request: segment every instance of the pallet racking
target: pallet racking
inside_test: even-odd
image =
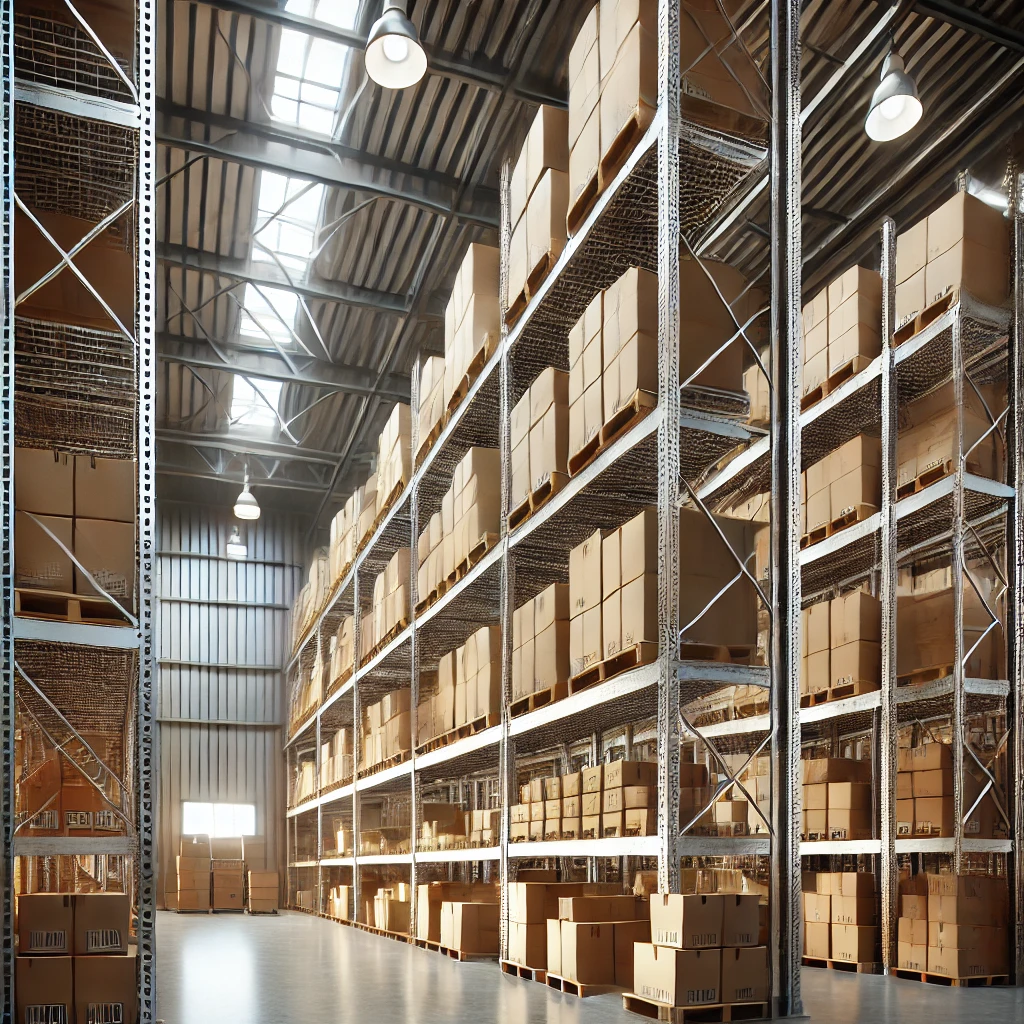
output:
[[[136,918],[139,1020],[149,1024],[155,1019],[153,843],[153,585],[155,441],[154,416],[154,190],[155,4],[142,0],[132,11],[130,55],[115,57],[89,22],[95,11],[18,8],[9,0],[2,4],[2,75],[4,126],[3,331],[3,485],[4,489],[2,766],[4,875],[2,955],[5,984],[0,1021],[14,1021],[14,879],[57,879],[70,858],[96,857],[104,887],[112,877],[132,895]],[[14,448],[17,443],[137,460],[137,587],[126,608],[107,605],[110,619],[123,625],[16,614],[14,583]],[[122,834],[84,836],[18,835],[27,820],[15,802],[16,721],[31,722],[100,793],[111,814],[123,822]],[[96,329],[57,309],[41,320],[17,310],[42,284],[61,273],[75,276],[106,315],[107,327]],[[131,315],[118,315],[89,280],[93,263],[75,260],[88,243],[113,227],[127,253],[122,287],[133,297]],[[54,270],[30,288],[17,294],[14,281],[16,210],[18,229],[36,233]],[[43,210],[87,220],[94,226],[77,245],[62,249],[42,228],[38,214]],[[99,734],[118,749],[119,764],[107,764],[84,736]]]
[[[536,374],[547,365],[567,366],[566,334],[591,297],[632,264],[659,272],[659,396],[656,408],[625,431],[532,516],[503,536],[465,576],[333,692],[289,737],[289,762],[304,745],[317,757],[323,727],[357,723],[364,700],[408,681],[415,710],[420,670],[487,621],[500,621],[506,642],[502,723],[289,807],[289,842],[294,850],[301,830],[314,838],[314,857],[290,861],[289,890],[322,886],[324,868],[351,867],[357,908],[360,866],[402,865],[416,886],[418,864],[496,861],[503,890],[523,858],[657,857],[660,886],[678,888],[681,857],[766,857],[770,885],[773,1010],[780,1015],[800,1013],[801,857],[873,858],[881,880],[883,965],[895,968],[898,857],[942,853],[958,871],[965,855],[1005,856],[1016,922],[1024,921],[1024,874],[1016,852],[1024,830],[1019,725],[1022,660],[1019,616],[1024,528],[1016,492],[1023,467],[1019,396],[1024,377],[1019,350],[1023,296],[1018,180],[1014,187],[1013,312],[981,308],[965,295],[911,339],[893,345],[895,225],[882,224],[883,353],[815,405],[800,409],[800,127],[857,56],[892,22],[884,17],[821,94],[799,109],[799,4],[772,2],[772,144],[763,147],[687,123],[679,110],[678,3],[660,0],[659,105],[653,121],[501,343],[299,645],[288,671],[324,658],[324,641],[345,614],[355,614],[357,634],[373,576],[400,545],[414,548],[420,526],[437,507],[455,462],[474,443],[501,447],[508,512],[509,411]],[[512,803],[517,757],[587,739],[597,757],[602,734],[644,718],[656,720],[660,800],[657,837],[510,844],[506,812],[498,847],[436,853],[416,850],[416,799],[425,782],[462,776],[495,764],[503,809]],[[659,508],[660,658],[516,717],[509,714],[512,609],[564,576],[569,549],[596,528],[618,526],[646,503]],[[701,253],[758,192],[768,188],[771,201],[771,424],[761,435],[746,426],[727,402],[699,403],[678,376],[680,246]],[[679,660],[676,548],[678,510],[685,505],[708,513],[742,494],[771,493],[770,638],[767,667]],[[949,839],[897,838],[895,824],[896,729],[907,720],[949,714],[959,735],[969,712],[1005,708],[1010,728],[1009,839],[973,839],[963,835],[964,797],[957,785],[955,835]],[[993,537],[1006,545],[1008,679],[966,679],[962,617],[957,632],[957,660],[948,676],[906,689],[896,681],[896,574],[899,563],[935,551],[951,551],[956,609],[962,609],[967,553],[991,555]],[[952,380],[961,410],[964,386],[986,379],[1009,380],[1006,424],[1009,473],[1005,485],[965,472],[961,413],[957,461],[952,474],[896,501],[896,430],[898,408]],[[883,606],[882,689],[801,709],[798,638],[801,606],[867,579],[873,579]],[[680,738],[697,738],[711,751],[770,752],[773,772],[771,830],[764,836],[709,838],[681,834],[678,800]],[[800,843],[800,747],[859,732],[872,734],[879,793],[876,836],[870,840]],[[799,472],[871,425],[882,431],[883,497],[879,512],[818,544],[799,550]],[[412,808],[410,853],[323,858],[323,809],[346,805],[357,836],[360,798],[395,792],[408,793]],[[736,683],[760,687],[766,695],[767,712],[704,727],[688,720],[682,709],[698,698]],[[503,182],[503,281],[509,244],[507,170]],[[1014,969],[1024,970],[1024,936],[1017,926]],[[957,742],[953,752],[959,779],[966,745]],[[718,470],[722,457],[745,445],[746,449]]]

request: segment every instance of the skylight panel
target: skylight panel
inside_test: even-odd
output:
[[[236,373],[233,378],[229,429],[244,433],[253,430],[271,432],[277,428],[278,420],[276,411],[279,407],[282,382],[255,378],[247,378]]]
[[[275,340],[278,345],[288,348],[295,348],[295,341],[286,325],[294,325],[298,303],[296,293],[282,289],[270,288],[257,289],[252,283],[246,285],[243,310],[240,318],[239,331],[241,336],[256,344],[271,347]]]

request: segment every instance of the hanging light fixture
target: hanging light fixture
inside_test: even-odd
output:
[[[261,511],[256,498],[249,489],[248,473],[246,468],[243,489],[237,497],[233,510],[235,517],[241,520],[250,521],[259,519]]]
[[[909,132],[920,120],[923,110],[914,80],[905,70],[902,57],[891,49],[882,66],[881,82],[874,92],[865,124],[865,132],[872,140],[882,142],[894,140]]]
[[[247,545],[241,540],[239,527],[234,524],[226,546],[226,555],[228,559],[237,560],[245,560],[247,557]]]
[[[367,73],[373,81],[385,88],[394,89],[404,89],[413,86],[421,80],[427,69],[427,58],[416,31],[406,12],[406,0],[385,0],[383,13],[372,27],[368,35],[364,58]]]

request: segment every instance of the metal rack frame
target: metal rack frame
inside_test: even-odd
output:
[[[80,39],[89,50],[87,59],[106,72],[118,99],[79,90],[83,82],[68,79],[61,85],[18,78],[15,63],[15,18],[12,0],[4,0],[0,12],[3,30],[2,52],[4,169],[3,302],[4,307],[3,472],[4,499],[2,565],[4,596],[2,653],[3,661],[2,738],[4,875],[2,957],[5,982],[0,1022],[7,1024],[15,1020],[13,908],[14,863],[17,856],[65,856],[75,854],[110,854],[130,859],[137,915],[139,1021],[145,1024],[155,1021],[154,774],[154,708],[153,593],[155,541],[155,355],[153,329],[155,302],[155,91],[156,85],[155,2],[140,0],[136,13],[136,66],[127,70],[108,53],[83,18]],[[15,295],[13,277],[13,227],[15,202],[21,205],[14,192],[15,102],[91,122],[102,130],[113,127],[138,144],[127,147],[123,179],[131,197],[100,224],[106,226],[134,207],[132,248],[136,258],[136,301],[134,322],[127,326],[110,316],[135,349],[136,412],[130,430],[138,464],[137,491],[138,608],[132,627],[116,627],[16,617],[13,586],[13,471],[15,415]],[[114,837],[15,837],[14,771],[15,689],[14,642],[18,640],[137,652],[137,682],[128,702],[132,708],[124,757],[131,766],[133,827],[127,835]],[[73,264],[75,248],[68,253],[59,250],[60,269],[73,273],[103,306],[104,302]]]

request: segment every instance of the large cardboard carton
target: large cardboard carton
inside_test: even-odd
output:
[[[804,951],[807,956],[818,959],[831,959],[831,924],[826,922],[805,922],[804,931]]]
[[[18,946],[19,958],[28,956],[37,957],[42,955],[69,956],[74,949],[74,919],[73,896],[69,894],[36,893],[18,896]]]
[[[722,936],[722,945],[728,947],[744,947],[757,945],[759,936],[759,909],[760,897],[755,894],[728,893],[722,896],[724,908]]]
[[[75,457],[52,450],[17,447],[15,451],[15,499],[17,509],[43,516],[72,516],[74,512],[74,477]]]
[[[967,949],[952,947],[942,947],[928,946],[928,972],[952,978],[960,979],[1001,974],[1007,972],[1008,954],[1005,949],[1001,953],[994,949]]]
[[[593,923],[636,920],[643,908],[639,906],[635,897],[631,895],[587,895],[585,896],[560,896],[558,906],[558,915],[562,920]]]
[[[768,979],[767,960],[767,948],[763,946],[749,946],[745,948],[723,948],[722,953],[722,963],[721,1000],[728,1003],[751,1002],[763,1002],[767,1000]]]
[[[74,955],[78,957],[97,954],[114,955],[127,953],[130,909],[130,898],[126,895],[114,893],[87,893],[76,895],[74,901]]]
[[[451,906],[452,927],[449,946],[468,954],[483,955],[498,952],[499,940],[498,936],[499,908],[496,903],[445,902],[442,906],[442,916],[445,908]]]
[[[73,969],[71,956],[28,956],[22,948],[16,959],[16,985],[17,1019],[21,1021],[72,1020],[74,1011]]]
[[[136,977],[137,967],[135,957],[119,956],[75,956],[73,965],[76,1020],[105,1019],[101,1016],[91,1014],[90,1008],[102,1008],[101,1012],[110,1013],[112,1007],[120,1006],[120,1016],[108,1017],[124,1024],[136,1024],[138,1017],[138,989]]]
[[[723,895],[714,894],[685,895],[659,893],[651,895],[650,904],[652,939],[656,945],[690,949],[709,948],[722,945],[725,907]]]
[[[569,162],[569,128],[567,112],[556,107],[541,106],[534,118],[511,176],[510,185],[510,222],[515,228],[526,209],[534,190],[548,169],[564,172],[568,172]],[[562,217],[564,230],[564,209]]]
[[[868,926],[845,924],[831,924],[831,937],[832,959],[860,963],[877,961],[878,931],[877,926]]]
[[[73,520],[69,517],[44,516],[17,511],[15,515],[15,584],[20,587],[51,590],[68,593],[73,591],[75,573],[73,562],[67,552],[73,550]]]
[[[562,973],[561,951],[561,921],[556,917],[546,919],[547,972],[559,975]]]
[[[722,970],[722,949],[679,949],[654,943],[637,942],[634,946],[634,989],[637,995],[672,1006],[712,1004],[720,1002]]]
[[[101,458],[97,456],[76,455],[74,462],[74,513],[77,517],[135,523],[137,510],[138,472],[135,460]]]
[[[561,975],[582,984],[614,984],[614,923],[581,923],[562,919],[560,929],[561,951]]]
[[[634,947],[637,942],[650,942],[651,932],[649,920],[637,920],[633,921],[616,921],[614,925],[614,983],[632,992],[634,985]]]
[[[133,610],[137,573],[136,537],[134,523],[76,518],[74,525],[74,550],[77,559],[106,592],[122,603],[129,611]],[[76,566],[75,573],[75,593],[86,595],[98,595],[98,591]]]

